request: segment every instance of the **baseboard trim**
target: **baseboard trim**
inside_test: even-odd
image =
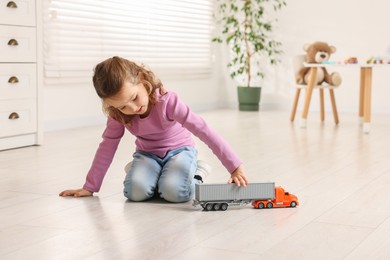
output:
[[[89,117],[75,118],[56,120],[48,120],[44,122],[44,131],[46,132],[62,130],[76,128],[91,126],[105,124],[106,120],[106,118],[103,114],[102,116],[95,116]]]

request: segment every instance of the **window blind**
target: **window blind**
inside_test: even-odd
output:
[[[90,82],[94,66],[101,61],[112,56],[120,56],[144,64],[160,77],[167,78],[202,78],[211,76],[211,35],[213,24],[212,14],[213,10],[213,0],[84,0],[44,0],[44,68],[46,84],[64,84],[86,82]]]

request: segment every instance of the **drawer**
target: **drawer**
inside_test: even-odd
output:
[[[14,136],[16,135],[32,133],[37,131],[37,116],[36,99],[21,99],[19,100],[14,100],[0,101],[0,137]]]
[[[36,64],[10,64],[0,63],[0,100],[13,99],[32,98],[36,98],[37,85],[36,68]]]
[[[16,25],[29,26],[36,26],[35,7],[35,0],[11,0],[13,1],[5,0],[0,0],[0,24]]]
[[[1,25],[0,28],[0,62],[36,62],[36,29],[28,27],[8,26]]]

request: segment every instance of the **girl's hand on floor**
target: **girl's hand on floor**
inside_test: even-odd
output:
[[[94,193],[84,189],[77,189],[75,190],[67,190],[63,191],[58,195],[64,197],[68,196],[81,197],[86,197],[94,195],[92,194]]]
[[[231,174],[231,178],[228,181],[229,184],[234,183],[238,187],[242,186],[246,187],[247,183],[248,185],[248,180],[245,174],[244,169],[242,165],[241,165]]]

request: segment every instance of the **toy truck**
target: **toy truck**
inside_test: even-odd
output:
[[[196,184],[195,189],[195,198],[193,202],[194,207],[200,205],[205,211],[220,210],[225,211],[230,206],[243,206],[252,203],[258,202],[256,208],[259,208],[258,205],[263,205],[271,209],[274,205],[281,206],[280,201],[283,201],[284,205],[295,207],[298,203],[297,197],[291,194],[285,195],[284,191],[281,187],[275,188],[275,183],[250,183],[245,187],[238,187],[233,184]],[[285,201],[291,200],[289,204]],[[283,190],[283,193],[279,192]],[[268,202],[264,204],[265,201]]]
[[[274,208],[283,207],[295,207],[299,204],[298,200],[296,196],[287,192],[281,187],[276,187],[275,190],[275,197],[273,198],[268,199],[264,200],[265,199],[260,199],[252,201],[252,206],[255,208],[259,209],[263,209],[264,207],[268,208],[271,208],[276,207]]]

